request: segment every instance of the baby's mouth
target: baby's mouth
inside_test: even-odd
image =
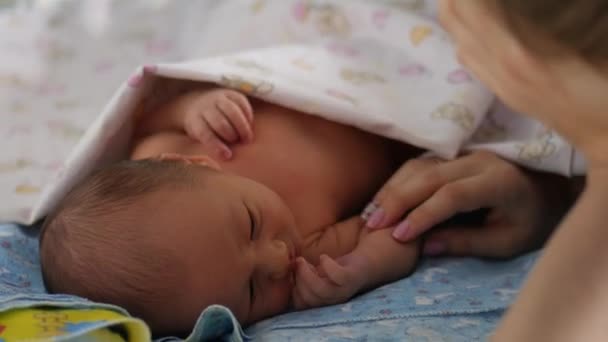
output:
[[[289,260],[292,265],[295,261],[296,256],[297,257],[296,253],[297,254],[295,247],[291,246],[291,248],[289,250]]]
[[[291,264],[295,264],[296,257],[297,258],[300,254],[300,252],[298,247],[292,240],[291,243],[286,244],[289,246],[289,260]]]

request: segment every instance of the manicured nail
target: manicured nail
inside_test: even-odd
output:
[[[376,203],[372,202],[373,203],[369,203],[364,209],[361,215],[361,218],[367,222],[373,212],[377,210],[379,207]]]
[[[445,253],[447,248],[446,244],[440,241],[430,241],[426,243],[425,244],[423,250],[423,254],[429,256],[436,256]]]
[[[408,233],[410,230],[411,226],[408,220],[403,220],[394,230],[392,236],[396,239],[401,241],[405,241],[408,237]]]
[[[385,215],[384,209],[381,208],[377,208],[371,215],[367,221],[366,226],[371,229],[374,229],[379,227],[384,219]]]

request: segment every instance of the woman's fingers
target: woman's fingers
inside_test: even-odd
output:
[[[328,281],[328,279],[322,278],[316,271],[312,265],[303,258],[297,258],[296,283],[297,291],[301,300],[309,307],[313,307],[323,305],[331,301],[331,297],[335,294],[335,286]]]
[[[366,221],[367,228],[384,228],[396,224],[404,217],[406,213],[412,210],[428,199],[436,192],[447,184],[451,183],[480,174],[490,159],[495,157],[488,153],[476,152],[452,161],[444,161],[434,158],[425,158],[410,160],[400,169],[394,175],[382,188],[376,196],[373,202],[364,212],[363,217]]]
[[[398,240],[405,242],[413,239],[442,222],[447,220],[456,214],[470,212],[483,207],[491,207],[497,203],[497,195],[496,186],[497,180],[483,174],[479,174],[471,177],[448,183],[444,185],[425,201],[410,212],[404,220],[397,226],[393,232],[393,237]]]
[[[394,174],[380,190],[375,197],[374,201],[364,211],[362,216],[366,223],[367,227],[372,229],[381,228],[385,228],[400,219],[403,215],[432,194],[442,184],[441,175],[436,169],[437,161],[429,159],[415,159],[407,162]]]
[[[431,256],[441,255],[464,256],[480,256],[500,258],[504,258],[511,257],[533,249],[542,244],[542,238],[532,239],[529,236],[536,233],[529,230],[529,227],[519,227],[511,222],[501,222],[494,225],[485,225],[482,227],[445,227],[435,232],[430,232],[424,244],[423,250],[423,254]]]

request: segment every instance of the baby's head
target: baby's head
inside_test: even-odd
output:
[[[199,163],[195,162],[150,160],[124,161],[100,170],[74,188],[55,211],[48,216],[44,224],[40,244],[41,263],[46,286],[50,292],[78,295],[96,301],[118,305],[146,321],[156,334],[181,333],[189,331],[204,308],[212,304],[222,304],[231,309],[242,323],[247,324],[288,310],[293,280],[292,263],[299,250],[299,240],[293,215],[276,193],[254,181],[214,170]]]

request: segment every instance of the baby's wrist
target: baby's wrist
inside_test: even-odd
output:
[[[361,253],[352,252],[336,259],[338,263],[349,270],[353,277],[353,282],[352,286],[358,291],[362,290],[367,287],[368,280],[372,272],[371,262],[367,256],[361,254]]]

